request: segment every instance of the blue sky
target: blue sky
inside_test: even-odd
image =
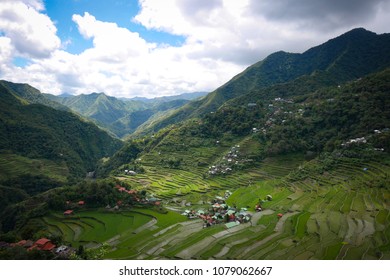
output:
[[[0,0],[0,79],[29,84],[44,92],[56,94],[67,92],[74,94],[100,92],[119,97],[131,97],[138,96],[151,97],[199,91],[212,91],[252,64],[279,50],[290,52],[301,52],[357,27],[362,27],[377,33],[389,33],[390,19],[390,0],[239,0],[40,0]]]
[[[72,20],[72,15],[77,14],[83,15],[86,11],[93,15],[99,20],[107,22],[115,22],[118,26],[126,28],[134,32],[139,32],[146,41],[157,43],[163,43],[176,46],[180,45],[184,42],[185,38],[181,36],[177,36],[164,32],[153,30],[149,30],[140,24],[132,21],[139,11],[138,0],[93,1],[89,0],[44,0],[47,15],[55,22],[55,24],[58,30],[57,34],[63,42],[71,42],[66,46],[66,50],[74,54],[78,54],[88,48],[92,48],[92,40],[84,39],[77,30],[77,25]]]

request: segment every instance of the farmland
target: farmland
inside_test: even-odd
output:
[[[106,241],[116,236],[112,249],[105,257],[111,259],[390,259],[390,227],[388,178],[390,167],[386,160],[379,162],[342,158],[331,169],[324,172],[315,172],[319,163],[315,161],[302,163],[299,157],[289,156],[291,160],[284,164],[282,160],[267,158],[261,165],[246,172],[238,171],[230,175],[202,178],[201,168],[190,171],[170,169],[147,169],[145,173],[135,176],[122,176],[120,180],[125,180],[141,187],[146,187],[162,200],[166,208],[171,210],[166,214],[158,213],[150,209],[139,209],[120,218],[132,220],[131,215],[139,216],[139,222],[128,226],[125,221],[115,224],[112,229],[103,231],[105,235],[77,231],[72,221],[68,221],[68,228],[64,233],[68,239]],[[203,221],[199,219],[189,220],[179,214],[186,209],[208,209],[210,201],[216,196],[223,195],[227,189],[233,192],[225,202],[229,205],[234,205],[238,208],[247,207],[253,215],[251,222],[228,229],[222,224],[203,229]],[[83,214],[85,221],[83,227],[87,228],[94,223],[96,228],[101,227],[96,220],[87,218],[94,213]],[[261,200],[264,211],[255,213],[253,208]],[[264,200],[267,195],[273,196],[271,201]],[[56,219],[45,220],[48,224]]]

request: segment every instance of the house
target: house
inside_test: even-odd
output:
[[[63,214],[64,216],[68,216],[73,214],[73,210],[66,210]]]
[[[62,245],[56,249],[55,252],[57,253],[61,253],[67,250],[68,248],[68,246],[64,245]]]
[[[31,246],[28,250],[30,251],[34,249],[46,251],[50,251],[52,250],[56,247],[49,239],[45,238],[41,238],[35,242],[33,246]]]
[[[262,208],[260,204],[257,204],[255,207],[255,211],[258,212],[262,211]]]
[[[119,192],[123,192],[126,191],[126,188],[122,187],[119,187],[118,190]]]
[[[85,201],[80,201],[79,200],[78,205],[81,206],[85,205]]]

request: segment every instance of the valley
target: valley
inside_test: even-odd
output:
[[[45,95],[30,86],[1,81],[0,142],[0,214],[0,259],[52,258],[57,259],[154,259],[239,260],[243,259],[320,260],[377,260],[390,259],[390,84],[390,47],[388,34],[377,35],[363,29],[356,29],[300,54],[278,52],[253,65],[208,95],[194,95],[194,100],[164,98],[152,101],[136,99],[131,103],[99,93],[74,97]],[[49,239],[68,253],[36,252],[26,245],[44,238]]]

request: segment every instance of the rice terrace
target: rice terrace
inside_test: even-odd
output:
[[[390,168],[388,164],[345,159],[340,161],[330,170],[320,174],[313,171],[318,163],[314,161],[300,165],[302,159],[291,155],[288,162],[285,157],[278,160],[268,159],[260,167],[235,176],[203,180],[200,173],[192,172],[174,172],[168,170],[152,176],[153,172],[146,172],[149,176],[122,176],[120,180],[138,184],[146,184],[155,189],[157,197],[161,197],[168,212],[158,213],[153,210],[137,209],[126,211],[113,212],[106,209],[79,211],[71,217],[65,217],[60,213],[53,213],[39,219],[46,225],[50,233],[59,233],[64,236],[64,240],[76,248],[80,245],[93,248],[107,242],[109,249],[102,258],[117,259],[379,259],[389,259],[390,220],[388,202],[390,195],[389,191],[376,185],[384,182],[388,177]],[[211,201],[217,196],[223,196],[227,190],[233,192],[226,200],[226,205],[234,205],[236,209],[247,208],[251,216],[250,222],[227,228],[225,222],[205,228],[203,220],[199,218],[189,219],[181,213],[187,209],[204,211],[211,207]],[[253,207],[262,199],[263,211],[255,212]],[[267,195],[273,196],[271,201],[265,201]],[[192,179],[186,185],[184,176]],[[292,174],[295,169],[299,169],[296,174]],[[295,160],[296,167],[290,164]],[[186,194],[175,195],[180,191]]]

